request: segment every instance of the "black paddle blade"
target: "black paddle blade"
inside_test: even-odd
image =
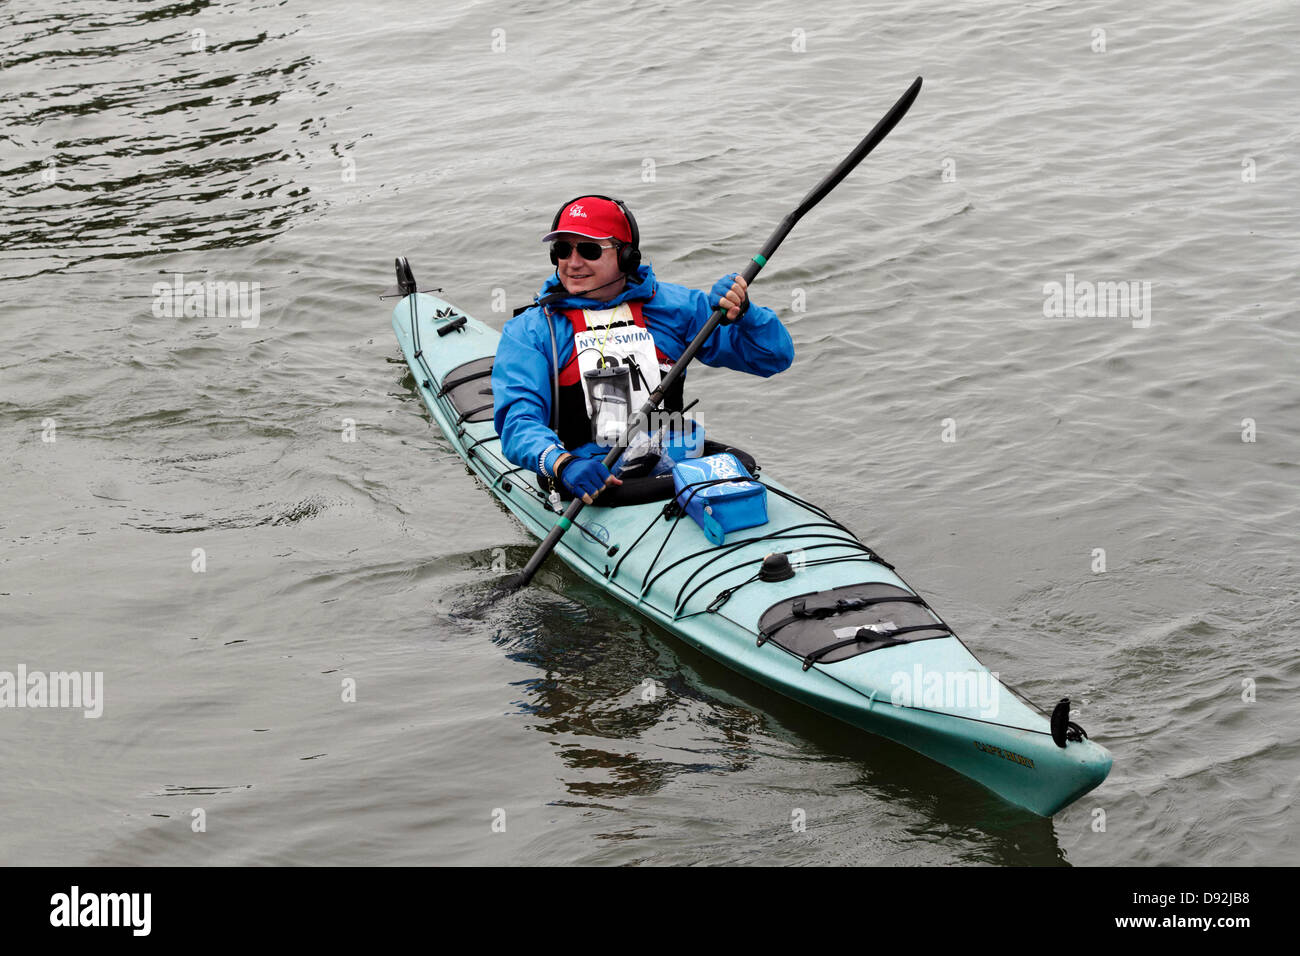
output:
[[[497,579],[486,587],[485,591],[457,604],[451,614],[452,618],[480,620],[499,603],[522,590],[530,579],[532,575],[525,576],[521,571]]]
[[[908,111],[919,94],[923,80],[918,76],[900,98],[843,160],[807,194],[795,209],[785,217],[763,246],[760,254],[752,259],[744,273],[747,282],[753,282],[762,267],[771,257],[800,219],[823,199],[883,141]]]
[[[529,582],[522,575],[517,573],[494,584],[488,594],[484,596],[476,606],[476,612],[482,614],[494,605],[520,591]]]
[[[486,593],[457,602],[448,615],[453,620],[469,620],[480,621],[501,601],[520,589],[512,584],[518,576],[513,574],[510,578],[494,584],[489,587]]]
[[[893,129],[908,111],[919,94],[923,80],[919,75],[904,93],[854,149],[828,176],[808,193],[797,209],[796,215],[800,217],[818,203],[873,150]]]

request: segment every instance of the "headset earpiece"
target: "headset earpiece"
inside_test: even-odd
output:
[[[639,245],[640,236],[639,229],[634,216],[628,208],[621,200],[610,199],[621,209],[628,224],[631,237],[630,244],[621,244],[617,251],[619,268],[625,274],[631,276],[636,273],[642,261],[642,257]]]

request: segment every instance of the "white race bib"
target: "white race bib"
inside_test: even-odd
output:
[[[588,415],[593,415],[595,410],[585,373],[599,368],[603,356],[605,363],[636,367],[631,376],[633,407],[638,410],[648,398],[651,391],[659,385],[661,378],[659,362],[653,337],[649,329],[637,326],[631,309],[626,303],[609,310],[582,310],[589,329],[575,333],[575,352]]]

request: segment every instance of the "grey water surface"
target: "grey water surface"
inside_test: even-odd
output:
[[[1127,3],[737,2],[54,1],[0,4],[0,670],[101,672],[102,715],[73,708],[0,708],[0,861],[11,864],[1295,864],[1300,756],[1297,384],[1300,16],[1283,0]],[[770,474],[819,502],[899,567],[987,665],[1043,706],[1070,695],[1079,722],[1116,757],[1108,781],[1051,821],[1030,816],[942,766],[805,710],[728,672],[551,563],[531,588],[473,622],[450,612],[531,554],[531,538],[472,478],[424,413],[390,330],[392,257],[409,256],[418,279],[497,328],[550,272],[539,239],[559,203],[586,190],[621,196],[639,216],[645,253],[663,279],[699,287],[741,267],[778,221],[920,74],[926,82],[916,106],[885,143],[792,233],[752,291],[786,319],[798,357],[773,380],[698,367],[689,378],[705,427],[754,452]],[[171,295],[189,282],[237,283],[231,310]],[[1104,282],[1102,309],[1082,293]]]

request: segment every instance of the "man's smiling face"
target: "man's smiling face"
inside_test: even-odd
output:
[[[556,237],[556,241],[567,241],[572,247],[569,256],[558,261],[557,269],[560,279],[566,290],[575,295],[581,295],[590,290],[588,297],[604,301],[612,298],[623,290],[626,284],[618,265],[616,241],[610,238],[595,240],[574,233],[562,233]],[[603,245],[600,258],[594,261],[584,258],[576,249],[578,243]]]

